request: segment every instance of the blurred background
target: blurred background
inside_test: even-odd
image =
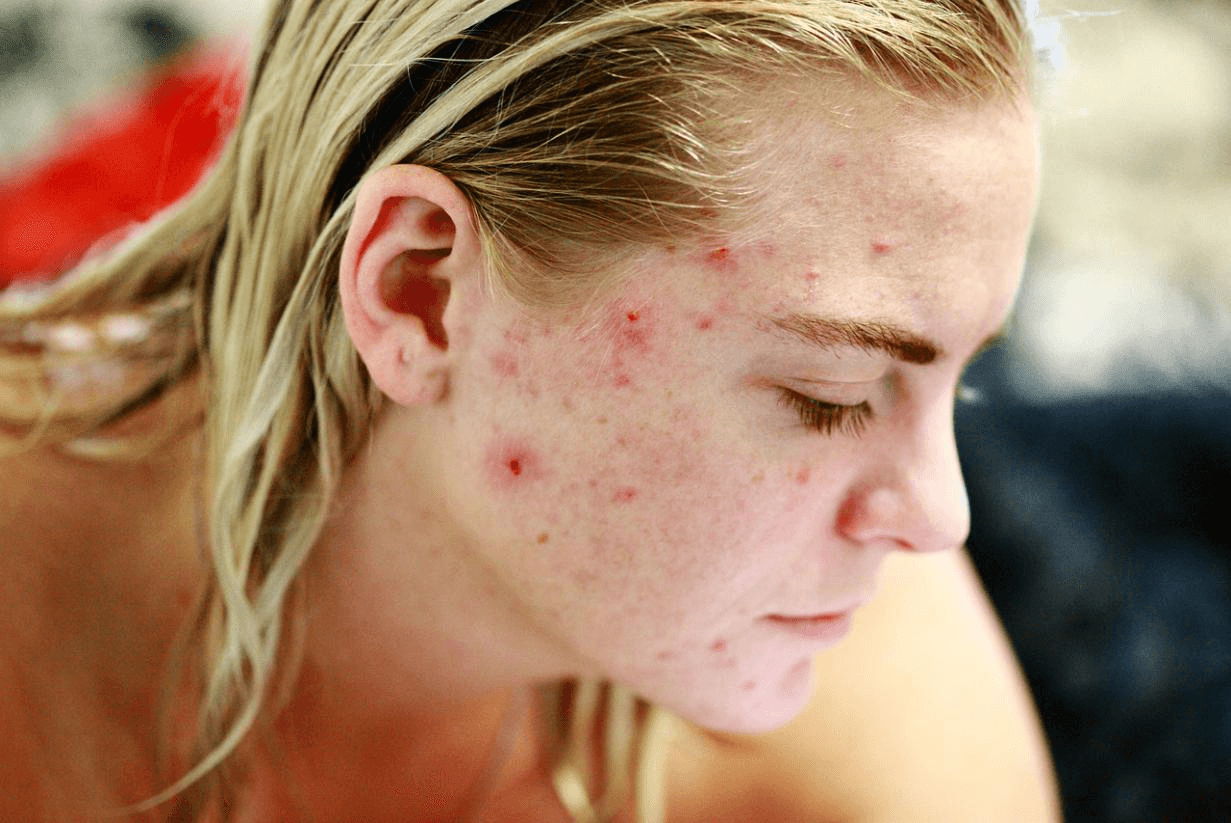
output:
[[[975,399],[960,406],[956,424],[975,517],[970,548],[1018,650],[1052,742],[1069,822],[1144,823],[1231,820],[1231,334],[1231,0],[1084,0],[1073,4],[1042,3],[1040,33],[1051,52],[1040,90],[1046,171],[1037,228],[1024,288],[1008,342],[973,365],[966,381]],[[185,192],[234,117],[243,62],[234,55],[265,4],[257,0],[0,0],[0,287],[51,278],[92,246]]]

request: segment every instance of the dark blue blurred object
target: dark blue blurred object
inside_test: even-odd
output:
[[[984,401],[958,408],[958,441],[971,498],[973,522],[969,549],[1001,614],[1033,689],[1054,751],[1068,823],[1180,823],[1231,820],[1231,517],[1231,395],[1224,393],[1118,396],[1042,405],[1026,405],[1004,389],[1003,353],[992,352],[974,367],[968,381],[984,395]]]

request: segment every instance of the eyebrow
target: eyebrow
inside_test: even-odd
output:
[[[785,316],[766,318],[776,327],[814,345],[824,348],[843,346],[886,353],[898,360],[914,364],[926,365],[943,356],[943,350],[939,345],[902,328],[883,322],[852,320],[837,320],[806,313],[793,313]]]

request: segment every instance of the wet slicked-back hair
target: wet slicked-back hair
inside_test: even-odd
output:
[[[382,403],[345,332],[336,284],[338,263],[360,180],[377,169],[402,162],[428,165],[450,177],[469,199],[485,253],[488,286],[535,309],[571,306],[610,281],[619,252],[683,242],[740,225],[754,202],[735,129],[723,126],[742,95],[761,84],[861,78],[911,100],[955,102],[1016,97],[1029,88],[1033,60],[1026,16],[1015,0],[281,0],[274,3],[252,56],[246,105],[218,164],[192,194],[107,255],[88,261],[40,297],[0,301],[0,430],[14,447],[50,445],[98,454],[115,445],[109,426],[199,374],[204,438],[203,541],[215,574],[193,636],[202,717],[191,767],[154,801],[178,797],[175,819],[191,820],[222,806],[220,773],[282,681],[294,675],[294,596],[305,559],[318,537],[342,470],[363,442]],[[582,683],[542,691],[557,790],[576,819],[603,819],[622,801],[626,775],[635,771],[640,820],[659,819],[650,717],[622,688]],[[101,341],[92,352],[58,352],[30,330],[112,316],[140,317],[148,333]],[[585,741],[597,713],[607,712],[606,800],[591,802]],[[95,363],[122,364],[124,376],[109,387],[86,390],[63,375]]]

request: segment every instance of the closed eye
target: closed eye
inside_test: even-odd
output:
[[[864,432],[873,415],[870,405],[865,401],[855,405],[843,405],[820,401],[784,387],[780,387],[780,403],[796,411],[805,426],[827,436],[839,433],[857,437]]]

